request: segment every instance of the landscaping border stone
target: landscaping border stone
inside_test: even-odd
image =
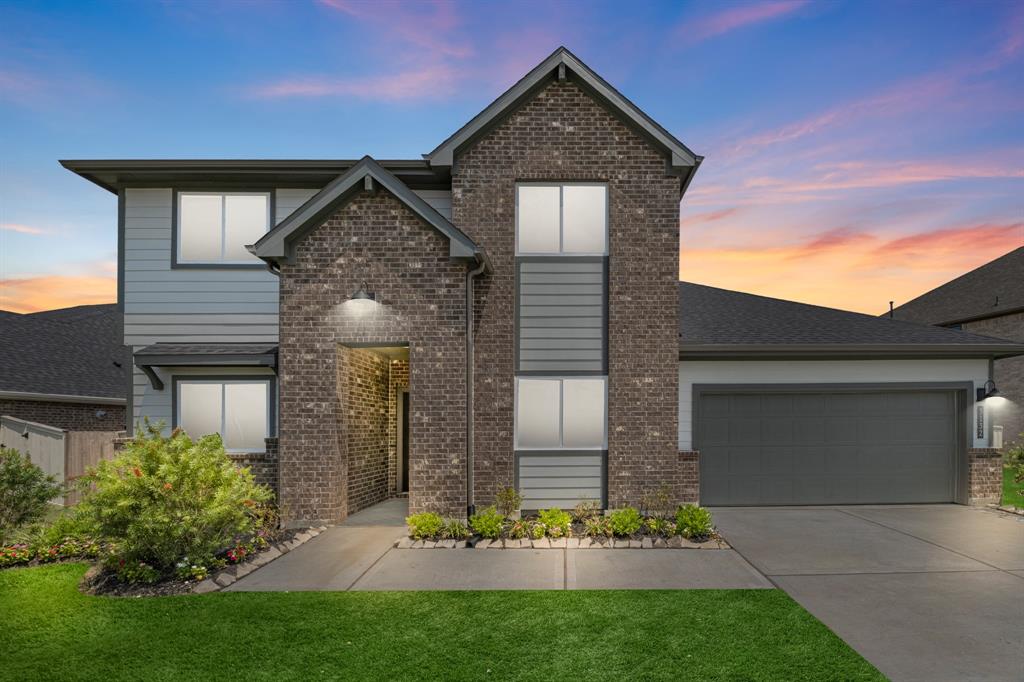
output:
[[[204,594],[219,591],[263,566],[291,551],[312,539],[327,529],[326,525],[297,532],[288,539],[271,544],[268,548],[252,556],[245,561],[232,565],[213,573],[205,579],[194,584],[190,591],[195,594]]]
[[[720,536],[712,536],[703,541],[698,542],[679,536],[666,537],[616,538],[603,538],[597,539],[586,537],[523,539],[504,539],[492,540],[474,537],[466,541],[444,540],[433,541],[415,540],[407,536],[401,536],[393,542],[396,549],[558,549],[699,549],[707,550],[731,549],[730,545]]]

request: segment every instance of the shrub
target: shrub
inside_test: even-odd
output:
[[[408,527],[410,537],[416,540],[421,540],[435,538],[440,534],[444,527],[444,521],[441,516],[433,512],[421,512],[421,513],[410,515],[405,520]]]
[[[469,537],[470,532],[466,524],[459,520],[450,520],[444,527],[442,531],[442,537],[447,539],[464,540]]]
[[[496,507],[492,506],[486,508],[482,511],[470,517],[470,525],[473,530],[482,537],[488,539],[496,539],[500,538],[504,523],[504,517],[497,511]]]
[[[641,529],[643,522],[643,518],[638,510],[632,507],[625,507],[610,513],[608,518],[613,534],[618,537],[625,537],[633,535]]]
[[[529,538],[538,540],[544,537],[546,532],[546,527],[544,524],[537,521],[532,521],[529,525]]]
[[[154,572],[159,576],[171,573],[185,556],[195,561],[209,558],[235,544],[240,537],[255,535],[259,530],[261,507],[273,497],[269,489],[255,483],[248,469],[239,469],[227,458],[219,435],[211,435],[195,441],[178,429],[169,437],[160,436],[159,428],[147,424],[145,430],[112,460],[102,461],[82,479],[83,498],[74,513],[96,532],[96,539],[109,544],[110,561],[106,563],[128,581],[146,582]]]
[[[584,520],[584,531],[587,536],[592,538],[603,537],[612,537],[612,530],[609,519],[601,516],[592,516]]]
[[[554,538],[558,538],[567,536],[571,534],[571,527],[572,519],[569,513],[562,510],[557,507],[538,511],[538,521],[545,526],[547,536]]]
[[[661,517],[653,516],[647,518],[644,525],[646,529],[650,534],[657,535],[670,535],[674,534],[675,524]]]
[[[711,514],[707,509],[691,504],[684,506],[680,506],[676,514],[676,520],[677,532],[687,538],[703,538],[709,536],[714,531]]]
[[[1004,464],[1013,470],[1013,479],[1015,483],[1020,483],[1024,482],[1024,433],[1021,433],[1018,441],[1014,446],[1007,448],[1004,452]]]
[[[675,505],[672,499],[671,492],[667,486],[662,486],[653,492],[643,495],[641,502],[641,510],[648,515],[661,519],[670,519],[673,515]]]
[[[26,456],[13,449],[0,447],[0,544],[6,542],[8,535],[17,528],[41,519],[45,514],[49,501],[60,494],[63,488],[54,477],[46,474]]]
[[[522,500],[522,496],[514,487],[506,487],[499,491],[496,497],[496,508],[503,516],[508,517],[514,514],[520,507]]]
[[[599,515],[601,511],[599,502],[591,500],[583,500],[576,504],[571,513],[573,521],[579,523],[583,523],[588,519]]]
[[[525,519],[520,519],[518,520],[512,521],[508,529],[508,536],[512,539],[523,539],[530,536],[531,522]]]

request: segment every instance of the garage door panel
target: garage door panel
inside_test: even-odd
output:
[[[702,413],[706,417],[711,418],[723,416],[727,417],[730,413],[731,398],[727,395],[710,395],[702,399],[701,405]]]
[[[956,400],[953,391],[930,391],[790,392],[769,390],[762,393],[706,394],[700,397],[696,430],[701,457],[701,494],[705,504],[826,504],[948,502],[953,500],[957,429]],[[713,397],[717,412],[713,419],[707,419],[706,401]]]

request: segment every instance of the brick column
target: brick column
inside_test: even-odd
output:
[[[999,450],[992,448],[976,448],[968,450],[968,492],[969,504],[984,504],[999,503],[1001,498],[1003,469],[1001,454]]]
[[[699,503],[699,451],[679,451],[679,473],[680,487],[682,498],[680,501],[684,503]]]

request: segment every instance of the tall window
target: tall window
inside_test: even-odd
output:
[[[270,228],[270,193],[228,193],[182,192],[178,194],[177,221],[177,262],[187,264],[254,264],[259,260],[247,251],[245,246],[257,242]]]
[[[521,450],[538,449],[600,450],[607,447],[606,418],[607,382],[605,377],[539,378],[518,377],[516,384],[516,448]]]
[[[271,413],[271,380],[219,380],[189,379],[177,381],[177,424],[195,439],[214,433],[220,433],[226,450],[234,452],[265,452],[265,438],[270,435]]]
[[[543,184],[526,183],[517,185],[516,255],[606,255],[608,250],[608,226],[607,187],[603,184],[583,183],[561,184]]]

